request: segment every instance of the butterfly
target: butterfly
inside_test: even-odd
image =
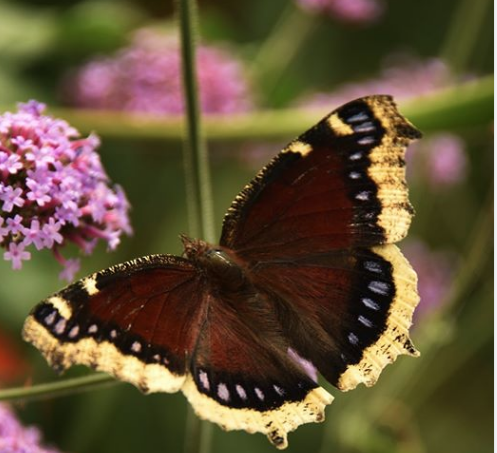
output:
[[[414,212],[409,202],[405,174],[405,152],[409,143],[422,135],[399,113],[391,96],[379,95],[357,99],[338,108],[285,147],[237,196],[225,215],[219,246],[183,236],[184,256],[159,254],[138,258],[89,275],[41,301],[26,319],[22,336],[38,348],[53,368],[60,372],[75,364],[84,364],[133,384],[144,392],[183,392],[199,417],[216,423],[226,430],[240,429],[265,434],[278,449],[287,447],[287,434],[303,423],[324,421],[324,409],[334,398],[318,383],[317,372],[339,390],[347,391],[362,383],[369,387],[376,382],[383,368],[402,354],[419,355],[408,336],[413,313],[418,301],[416,274],[395,244],[406,235]]]

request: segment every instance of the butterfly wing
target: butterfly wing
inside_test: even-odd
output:
[[[183,391],[199,416],[217,423],[225,429],[243,429],[247,431],[264,433],[277,448],[287,448],[287,433],[304,423],[324,421],[324,407],[332,401],[331,395],[322,388],[288,354],[288,343],[282,333],[282,328],[276,317],[273,302],[257,293],[251,284],[234,292],[220,292],[214,290],[209,303],[208,321],[199,337],[191,365],[190,373],[184,386]]]
[[[289,144],[239,195],[226,215],[222,235],[221,244],[233,250],[237,257],[247,263],[249,278],[258,289],[276,302],[278,317],[293,348],[302,357],[311,361],[328,380],[342,390],[354,388],[360,381],[370,386],[375,382],[384,366],[401,354],[417,354],[409,339],[408,332],[414,309],[418,301],[415,273],[394,243],[406,235],[412,215],[405,177],[405,153],[408,143],[421,135],[398,111],[390,96],[372,96],[351,102],[334,111],[311,129]]]
[[[69,286],[38,304],[24,323],[23,337],[35,345],[55,369],[61,371],[75,364],[83,364],[111,374],[121,380],[129,382],[146,392],[160,391],[174,392],[180,389],[185,380],[188,369],[188,360],[191,355],[205,315],[206,301],[203,278],[187,259],[167,255],[152,255],[118,265],[91,275]]]
[[[406,147],[411,140],[421,137],[419,133],[397,110],[390,96],[372,96],[357,100],[340,107],[284,148],[237,197],[225,216],[220,244],[234,250],[250,262],[304,255],[358,246],[367,246],[396,242],[406,235],[412,215],[412,209],[407,196],[404,159]]]
[[[408,337],[413,312],[419,299],[416,289],[417,277],[395,244],[368,248],[361,248],[297,259],[293,261],[260,263],[250,277],[261,292],[266,292],[277,304],[277,312],[286,337],[291,340],[291,347],[301,356],[312,362],[326,379],[341,390],[351,390],[361,383],[371,386],[376,382],[383,368],[400,354],[419,355]]]

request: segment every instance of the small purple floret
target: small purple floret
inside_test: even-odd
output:
[[[3,256],[6,261],[11,261],[13,269],[17,270],[22,268],[22,260],[30,260],[31,256],[30,252],[24,250],[24,244],[20,243],[10,242],[8,251],[4,252]]]
[[[9,213],[13,210],[14,206],[21,207],[24,205],[25,201],[21,196],[24,191],[18,187],[14,188],[11,186],[5,186],[1,188],[0,194],[0,198],[3,202],[2,211]]]

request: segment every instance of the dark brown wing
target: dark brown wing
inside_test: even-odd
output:
[[[203,272],[186,259],[165,255],[153,255],[118,265],[91,275],[52,295],[35,307],[25,323],[23,334],[25,339],[35,345],[55,369],[61,371],[75,364],[83,364],[114,375],[118,379],[132,383],[145,392],[168,392],[183,391],[200,417],[217,423],[226,429],[243,429],[253,432],[263,432],[279,449],[287,446],[287,433],[301,424],[324,420],[324,408],[333,398],[299,367],[288,355],[288,343],[277,320],[272,302],[257,294],[250,284],[243,290],[223,292],[220,286],[206,278]]]
[[[324,407],[332,402],[332,397],[312,379],[297,362],[293,361],[289,354],[289,344],[277,319],[273,302],[256,293],[251,284],[237,292],[224,293],[218,292],[210,298],[207,320],[199,338],[191,365],[191,373],[183,387],[183,391],[200,417],[216,422],[225,429],[242,429],[252,432],[263,432],[277,448],[285,448],[287,444],[287,433],[304,423],[324,421]]]
[[[26,320],[23,333],[25,339],[33,344],[40,350],[55,369],[61,371],[75,364],[83,364],[111,374],[121,380],[129,382],[146,392],[164,391],[169,392],[178,391],[184,383],[188,368],[188,363],[206,313],[205,281],[187,259],[166,255],[153,255],[118,265],[91,275],[69,286],[38,304]]]
[[[415,273],[395,245],[387,245],[365,249],[361,248],[311,256],[284,263],[261,263],[252,270],[250,277],[258,289],[276,302],[278,315],[286,337],[291,341],[291,347],[315,366],[328,381],[342,390],[354,389],[360,382],[370,386],[375,383],[384,367],[395,360],[399,354],[419,355],[409,339],[409,329],[414,310],[419,300],[416,288],[417,280]]]
[[[390,96],[372,96],[354,101],[339,108],[291,143],[273,159],[238,196],[226,215],[220,244],[233,250],[250,262],[278,259],[359,246],[368,246],[396,242],[406,235],[413,211],[408,201],[404,159],[406,147],[411,140],[420,137],[419,133],[397,110]]]

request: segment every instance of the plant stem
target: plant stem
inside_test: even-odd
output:
[[[311,14],[305,14],[292,2],[288,2],[287,8],[285,8],[275,26],[268,37],[263,43],[254,58],[251,67],[252,76],[258,81],[259,86],[263,86],[266,92],[269,94],[274,91],[277,84],[281,79],[288,67],[297,55],[299,50],[303,48],[307,38],[315,26],[316,18]]]
[[[490,123],[493,119],[493,101],[494,81],[493,74],[484,77],[449,87],[421,98],[403,102],[401,108],[403,114],[425,133],[441,130],[454,130]],[[210,140],[227,141],[243,141],[251,139],[264,140],[272,140],[291,139],[316,122],[320,116],[339,106],[331,105],[327,108],[314,110],[296,109],[269,110],[252,113],[226,116],[222,115],[213,115],[203,119],[205,137]],[[113,112],[94,111],[58,108],[49,110],[52,115],[64,118],[84,133],[97,130],[101,136],[123,139],[161,139],[176,143],[184,139],[185,127],[178,117]],[[12,110],[10,106],[1,110]]]
[[[186,128],[187,132],[184,152],[185,160],[185,168],[187,187],[187,196],[190,216],[190,233],[196,237],[201,236],[209,242],[214,242],[214,231],[212,193],[210,178],[207,149],[202,129],[196,73],[196,65],[195,50],[197,22],[197,8],[195,0],[178,0],[178,12],[180,27],[183,86],[186,109]]]
[[[200,235],[208,242],[214,242],[214,229],[212,192],[206,143],[202,133],[202,129],[196,72],[196,54],[195,49],[198,25],[197,6],[195,0],[177,0],[181,45],[183,86],[186,109],[186,126],[187,132],[184,153],[185,171],[187,191],[187,200],[189,211],[190,234],[196,237]],[[209,453],[210,449],[212,433],[212,425],[199,420],[194,413],[192,407],[188,404],[184,449],[185,453]]]
[[[442,58],[448,63],[455,74],[463,74],[468,68],[468,64],[476,47],[481,30],[487,14],[491,12],[488,0],[460,0],[454,12],[444,45],[441,51]]]
[[[52,398],[95,389],[120,383],[107,374],[98,374],[91,374],[86,376],[74,378],[58,380],[44,384],[39,384],[27,387],[21,387],[8,389],[0,391],[0,401],[4,400],[23,401],[30,401],[38,399]]]

